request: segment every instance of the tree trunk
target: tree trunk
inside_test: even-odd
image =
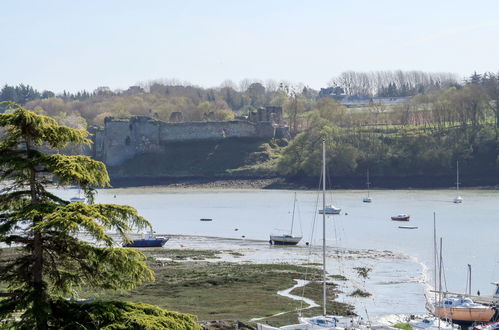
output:
[[[33,289],[33,303],[32,310],[36,325],[36,330],[43,330],[48,328],[47,319],[49,305],[47,299],[47,294],[45,284],[43,281],[43,239],[42,235],[38,230],[34,230],[33,234],[32,257],[33,263],[32,267]],[[36,172],[34,168],[30,168],[30,181],[31,203],[32,205],[40,203],[40,200],[37,189],[37,184]],[[30,146],[29,142],[26,142],[27,159],[30,159]],[[36,218],[32,220],[34,226],[44,219]]]

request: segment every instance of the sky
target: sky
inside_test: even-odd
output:
[[[125,89],[138,83],[159,79],[175,79],[206,87],[216,87],[228,79],[237,83],[245,78],[263,80],[271,79],[301,83],[317,89],[327,86],[330,80],[344,71],[417,70],[432,72],[452,72],[463,78],[475,72],[499,71],[499,0],[493,0],[395,0],[246,0],[168,0],[148,1],[108,0],[56,1],[0,0],[0,85],[28,84],[39,90],[51,90],[55,92],[86,90],[91,91],[100,86],[108,86],[112,89]]]

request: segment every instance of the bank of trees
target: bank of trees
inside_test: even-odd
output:
[[[400,105],[390,106],[371,103],[362,110],[354,111],[347,109],[336,103],[325,104],[327,111],[321,111],[320,105],[325,99],[316,102],[309,113],[305,113],[301,116],[303,129],[284,151],[278,164],[279,173],[292,177],[315,177],[319,171],[320,161],[319,157],[321,137],[325,137],[328,144],[329,162],[333,175],[340,177],[363,177],[368,167],[374,176],[402,178],[425,176],[432,178],[440,176],[452,176],[455,170],[455,161],[460,160],[464,171],[471,177],[489,178],[489,184],[497,184],[495,177],[498,172],[498,112],[497,93],[498,83],[497,74],[472,75],[463,86],[453,87],[415,96],[408,102]]]

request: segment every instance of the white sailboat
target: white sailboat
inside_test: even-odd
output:
[[[304,327],[301,329],[325,329],[366,328],[367,326],[358,321],[356,318],[332,315],[328,315],[326,306],[327,300],[327,293],[326,260],[326,214],[322,212],[323,216],[323,224],[322,228],[323,234],[322,240],[323,250],[322,260],[323,280],[322,278],[323,286],[323,311],[322,315],[311,317],[299,317],[300,325]],[[326,190],[326,156],[325,158],[326,150],[325,142],[323,139],[322,162],[322,193],[323,197],[322,199],[323,209],[326,208],[325,196]]]
[[[369,169],[367,169],[367,196],[363,198],[363,202],[366,203],[370,203],[372,202],[372,198],[370,196],[370,189],[369,173]]]
[[[289,234],[275,235],[270,235],[270,240],[271,244],[278,245],[295,245],[299,243],[299,241],[303,238],[300,236],[293,236],[293,229],[295,216],[296,198],[296,193],[295,191],[294,198],[293,209],[291,225],[291,229]]]
[[[294,330],[301,329],[299,330],[338,329],[355,329],[368,328],[368,326],[357,319],[358,318],[332,315],[328,315],[326,306],[327,298],[326,291],[327,287],[326,266],[326,213],[322,212],[322,218],[323,222],[322,231],[323,235],[322,240],[322,276],[323,292],[322,299],[323,311],[322,315],[310,317],[299,317],[299,324],[290,325],[279,327],[274,327],[262,324],[257,325],[257,330],[271,330],[276,329],[285,330]],[[326,151],[325,142],[323,139],[322,148],[323,146],[322,155],[322,205],[323,209],[326,209],[326,203],[325,199],[326,189],[326,165],[325,167],[326,161],[325,155]]]
[[[459,184],[460,186],[459,177],[459,161],[456,161],[456,196],[453,201],[454,203],[458,204],[463,202],[463,200],[459,193]]]

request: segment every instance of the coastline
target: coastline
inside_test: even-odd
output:
[[[217,176],[211,177],[194,176],[184,177],[115,177],[111,176],[111,184],[113,188],[153,187],[158,186],[183,189],[187,188],[202,189],[264,189],[287,190],[317,190],[317,182],[312,183],[305,180],[296,180],[290,181],[283,177],[221,177]],[[444,178],[437,180],[433,178],[426,178],[422,181],[420,177],[404,178],[379,178],[370,188],[374,190],[383,190],[442,189],[455,189],[450,179]],[[364,181],[357,178],[353,181],[349,178],[335,178],[333,189],[350,189],[361,190],[366,189]],[[477,180],[468,179],[467,184],[461,187],[462,190],[472,189],[483,190],[499,190],[499,184],[478,178]]]
[[[360,316],[365,318],[382,319],[400,319],[410,315],[419,315],[425,313],[425,294],[428,286],[425,266],[415,258],[402,253],[385,250],[340,248],[336,247],[328,247],[327,267],[328,275],[338,285],[341,292],[335,300],[355,306],[355,312]],[[268,242],[260,240],[241,239],[187,235],[170,235],[170,241],[165,245],[164,249],[204,250],[208,248],[219,251],[219,259],[207,259],[208,262],[231,262],[243,264],[279,264],[283,263],[305,265],[314,265],[321,260],[321,247],[296,246],[292,247],[269,246]],[[363,267],[372,269],[368,278],[360,278],[354,268]],[[373,294],[369,297],[355,297],[350,295],[356,288]],[[334,279],[338,275],[346,277],[346,281]]]

